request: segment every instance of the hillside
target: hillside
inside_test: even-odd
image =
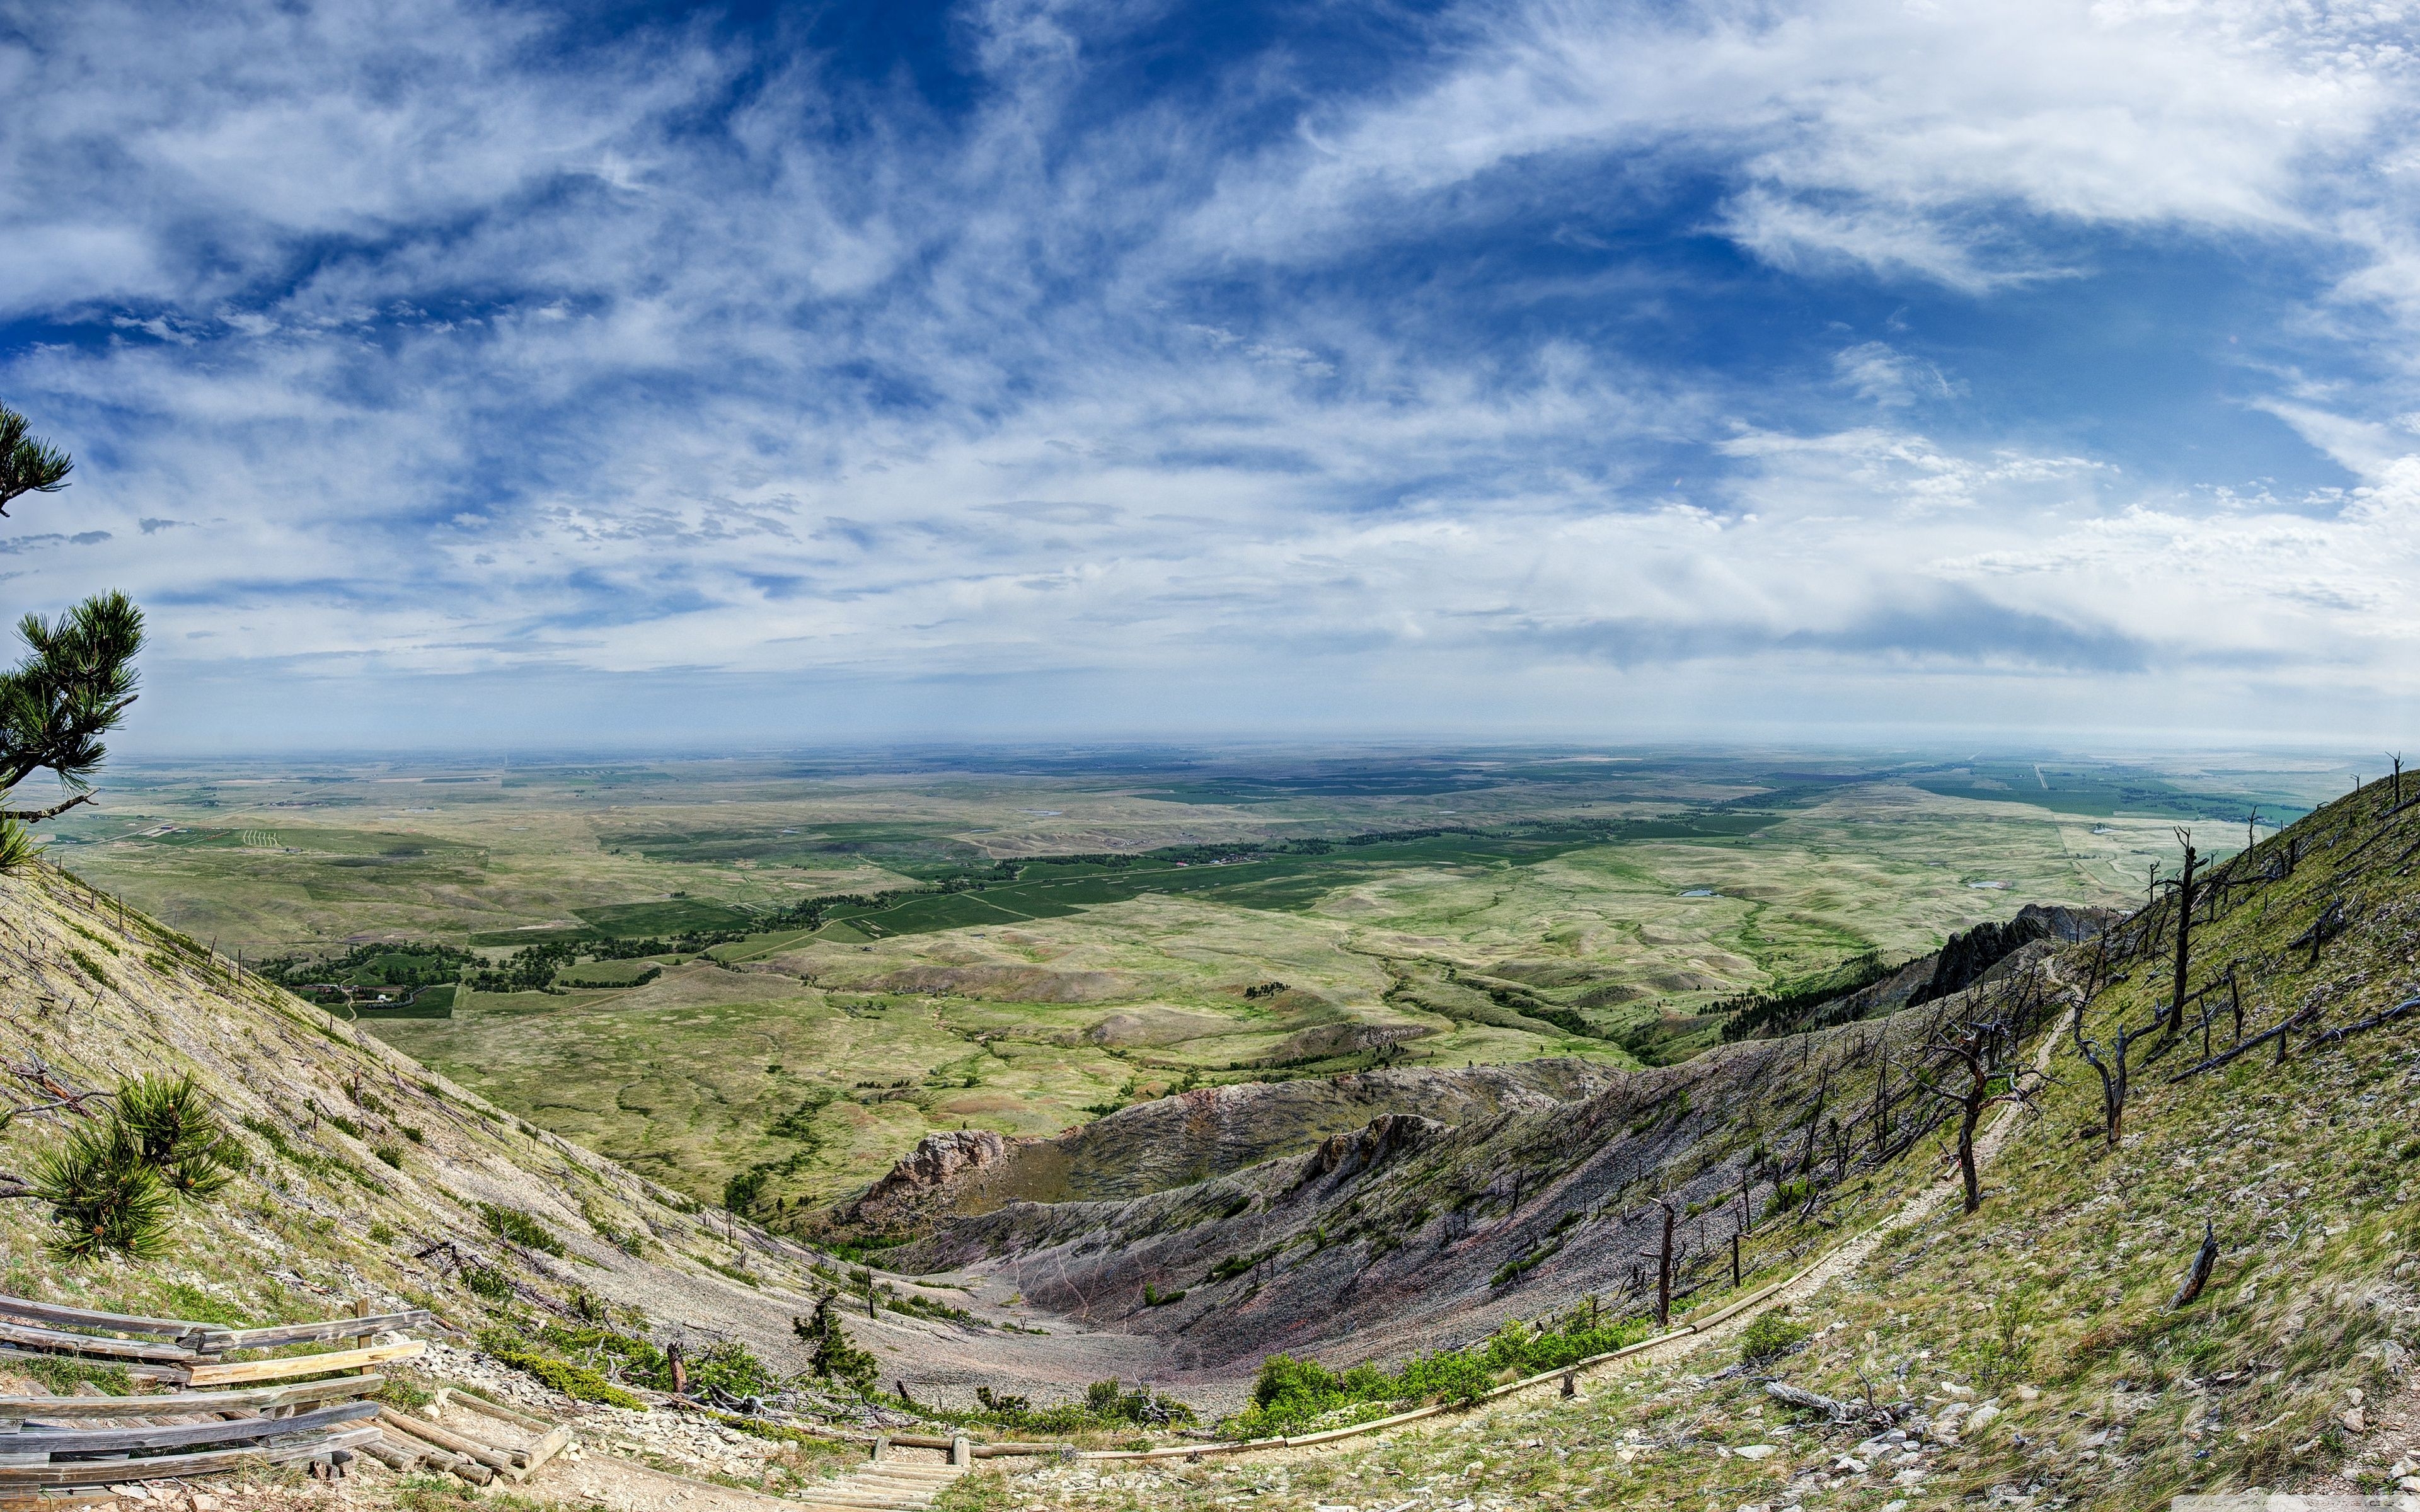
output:
[[[410,1405],[439,1382],[473,1382],[579,1425],[591,1450],[757,1485],[809,1485],[827,1471],[834,1450],[775,1436],[759,1443],[699,1414],[628,1410],[666,1401],[663,1347],[680,1343],[694,1364],[691,1382],[718,1381],[744,1394],[807,1370],[811,1354],[792,1322],[848,1278],[830,1259],[683,1198],[577,1145],[521,1121],[354,1028],[236,968],[221,956],[46,866],[0,876],[0,1167],[28,1175],[74,1131],[100,1127],[122,1077],[190,1074],[236,1144],[234,1180],[212,1200],[176,1204],[165,1255],[68,1264],[50,1252],[59,1231],[39,1200],[0,1201],[0,1290],[70,1305],[246,1326],[337,1317],[364,1299],[379,1313],[426,1306],[450,1343],[424,1365],[390,1371],[392,1400]],[[885,1373],[943,1333],[985,1333],[972,1311],[952,1330],[919,1313],[964,1297],[897,1284],[880,1319],[850,1324]],[[0,1391],[64,1389],[83,1378],[123,1392],[121,1375],[12,1355],[0,1359]],[[869,1420],[870,1408],[805,1376],[787,1405],[847,1424]],[[398,1485],[369,1466],[344,1493],[349,1504],[389,1505]],[[1078,1369],[1049,1353],[1071,1341],[1026,1335],[1035,1368],[1061,1378]],[[664,1504],[615,1490],[597,1506],[640,1508]]]
[[[2379,788],[2338,801],[2201,879],[2192,914],[2187,1033],[2151,1026],[2172,995],[2178,899],[2135,916],[2076,919],[1991,962],[1969,947],[1951,994],[1901,1007],[1916,977],[1807,1016],[1825,1027],[1728,1044],[1679,1065],[1631,1072],[1591,1061],[1377,1072],[1201,1089],[1133,1107],[1057,1139],[1010,1143],[875,1196],[864,1225],[921,1231],[868,1277],[890,1304],[850,1321],[884,1382],[984,1436],[1067,1429],[978,1410],[979,1390],[1049,1406],[1103,1379],[1153,1381],[1210,1414],[1250,1407],[1264,1356],[1280,1350],[1339,1365],[1450,1355],[1482,1371],[1519,1368],[1543,1327],[1592,1351],[1652,1330],[1668,1203],[1675,1319],[1807,1271],[1766,1313],[1594,1374],[1574,1401],[1518,1399],[1367,1442],[1136,1471],[1103,1462],[970,1478],[944,1494],[950,1506],[1218,1503],[1254,1486],[1277,1506],[1398,1506],[1405,1490],[1575,1505],[1618,1489],[1621,1505],[1950,1505],[1978,1495],[2019,1504],[2134,1507],[2200,1486],[2376,1484],[2406,1458],[2410,1126],[2420,808]],[[0,880],[1,1015],[8,1023],[7,1164],[24,1170],[73,1115],[45,1104],[145,1069],[194,1073],[246,1145],[243,1176],[219,1201],[189,1210],[170,1257],[70,1271],[43,1254],[52,1227],[34,1202],[0,1204],[10,1289],[93,1305],[258,1321],[328,1314],[354,1297],[423,1304],[489,1349],[601,1362],[657,1402],[623,1339],[737,1344],[783,1375],[808,1364],[790,1322],[845,1273],[825,1257],[691,1202],[512,1115],[47,868]],[[1958,1042],[1992,1037],[1993,1091],[2022,1080],[2028,1105],[1979,1109],[1980,1211],[1962,1212],[1949,1149]],[[1435,1388],[1391,1387],[1368,1396],[1265,1399],[1257,1422],[1280,1432],[1370,1416]],[[2129,1026],[2133,1084],[2115,1149],[2101,1136],[2101,1084],[2073,1043],[2080,1030],[2106,1063],[2115,1025]],[[2207,1221],[2219,1249],[2206,1290],[2170,1305]],[[828,1418],[865,1416],[811,1381],[789,1403]],[[1808,1416],[1768,1393],[1767,1378],[1840,1407]],[[635,1431],[609,1412],[550,1399],[607,1435]],[[499,1360],[460,1354],[449,1368],[513,1377]]]
[[[2030,970],[1881,1020],[1714,1054],[1581,1103],[1573,1117],[1513,1115],[1455,1131],[1393,1119],[1316,1154],[1123,1204],[1006,1210],[950,1226],[923,1249],[1191,1348],[1197,1368],[1238,1367],[1280,1342],[1337,1365],[1481,1334],[1501,1317],[1539,1319],[1585,1292],[1636,1312],[1644,1196],[1666,1181],[1687,1211],[1751,1167],[1752,1268],[1778,1276],[1838,1251],[1757,1325],[1681,1341],[1590,1377],[1573,1401],[1545,1393],[1368,1440],[1201,1465],[1078,1466],[968,1482],[961,1505],[1214,1506],[1246,1494],[1265,1507],[1444,1505],[1920,1508],[1975,1504],[2138,1510],[2192,1489],[2391,1489],[2420,1462],[2407,1366],[2415,1342],[2412,1099],[2420,1033],[2413,981],[2420,946],[2420,803],[2382,783],[2334,803],[2201,879],[2192,905],[2185,1033],[2166,1036],[2180,910],[2177,894],[2088,943],[2040,949]],[[1943,1180],[1945,1125],[1900,1151],[1854,1124],[1871,1101],[1885,1032],[1902,1078],[1905,1048],[1995,1017],[2019,1027],[1999,1066],[2047,1072],[2028,1107],[2014,1108],[1972,1213]],[[1135,1307],[1131,1290],[1154,1273],[1192,1282],[1257,1224],[1326,1240],[1283,1246],[1252,1273],[1164,1308]],[[1779,1206],[1755,1179],[1757,1149],[1796,1151],[1826,1063],[1847,1148],[1821,1122],[1810,1181]],[[2130,1028],[2132,1086],[2113,1149],[2098,1076],[2077,1050],[2077,1033],[2113,1066],[2118,1026]],[[2216,1257],[2197,1295],[2180,1296],[2208,1225]],[[1909,1118],[1937,1119],[1948,1103],[1905,1084]],[[1509,1288],[1489,1292],[1494,1268],[1536,1255]],[[1711,1300],[1729,1291],[1728,1253],[1717,1274],[1699,1273]]]

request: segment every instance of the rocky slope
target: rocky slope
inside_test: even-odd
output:
[[[2257,1488],[2420,1498],[2420,1404],[2411,1367],[2420,1342],[2412,1107],[2420,1063],[2420,795],[2381,783],[2335,803],[2148,910],[2080,943],[2035,942],[2023,968],[1947,1000],[1763,1048],[1762,1134],[1707,1129],[1669,1175],[1688,1194],[1746,1137],[1782,1148],[1806,1126],[1831,1144],[1800,1067],[1832,1063],[1842,1122],[1879,1078],[1851,1048],[1888,1025],[1903,1076],[1918,1024],[1948,1031],[1927,1073],[1947,1089],[1958,1040],[1996,1017],[2020,1028],[1996,1063],[2028,1088],[1971,1211],[1943,1181],[1947,1127],[1814,1163],[1809,1197],[1759,1221],[1752,1261],[1838,1253],[1761,1327],[1686,1341],[1593,1377],[1571,1401],[1551,1395],[1270,1463],[1046,1471],[1022,1483],[967,1486],[958,1506],[1219,1507],[1394,1506],[1417,1489],[1440,1505],[1935,1508],[1984,1505],[2138,1512],[2180,1493]],[[1167,1192],[1117,1211],[1009,1210],[951,1227],[968,1261],[1040,1281],[1045,1252],[1111,1308],[1117,1247],[1172,1255],[1192,1221]],[[1228,1179],[1280,1210],[1330,1182],[1371,1200],[1466,1140],[1575,1191],[1610,1152],[1554,1151],[1549,1134],[1512,1118],[1497,1132],[1391,1131],[1369,1146]],[[1550,1263],[1601,1269],[1639,1236],[1583,1219]],[[1297,1334],[1341,1364],[1384,1331],[1339,1331],[1297,1305]],[[1471,1274],[1423,1227],[1403,1247],[1427,1246],[1441,1285],[1475,1299]],[[2122,1029],[2130,1081],[2114,1131],[2097,1061],[2115,1070]],[[1663,1137],[1615,1117],[1593,1136],[1616,1149]],[[1734,1053],[1699,1072],[1710,1094],[1750,1063]],[[1244,1327],[1258,1300],[1234,1297],[1207,1329]],[[1275,1263],[1316,1274],[1330,1248],[1290,1252]],[[2180,1030],[2173,1030],[2180,929],[2189,930]],[[1352,1310],[1354,1292],[1329,1272],[1328,1296]],[[1563,1206],[1550,1186],[1521,1205]],[[985,1256],[987,1232],[1012,1246]]]
[[[1885,1199],[1901,1174],[1889,1161],[1882,1180],[1864,1170],[1877,1145],[1895,1155],[1940,1116],[1934,1099],[1910,1096],[1906,1067],[1947,1009],[1779,1041],[1729,1045],[1679,1067],[1603,1075],[1603,1089],[1562,1101],[1486,1112],[1455,1125],[1408,1113],[1388,1113],[1306,1151],[1198,1183],[1120,1201],[1011,1205],[951,1221],[890,1258],[900,1269],[947,1271],[990,1296],[1011,1294],[1090,1328],[1154,1341],[1156,1378],[1220,1402],[1273,1350],[1388,1358],[1481,1339],[1511,1319],[1540,1317],[1590,1298],[1617,1316],[1652,1304],[1665,1201],[1674,1208],[1678,1292],[1729,1287],[1730,1233],[1761,1218],[1784,1182],[1857,1174],[1861,1180],[1834,1194],[1825,1222],[1838,1223]],[[1816,1224],[1779,1245],[1749,1248],[1751,1271],[1820,1246],[1832,1230]],[[1885,1067],[1894,1080],[1886,1107],[1873,1094]]]
[[[1606,1088],[1621,1075],[1604,1063],[1575,1058],[1548,1058],[1521,1063],[1454,1070],[1380,1070],[1341,1076],[1205,1088],[1128,1107],[1053,1139],[1015,1141],[981,1130],[930,1135],[887,1177],[839,1212],[845,1224],[882,1233],[920,1230],[941,1219],[992,1211],[1013,1201],[1046,1202],[1124,1199],[1202,1180],[1316,1145],[1331,1134],[1388,1114],[1407,1114],[1456,1124],[1515,1111],[1544,1111]]]
[[[0,1257],[6,1289],[119,1311],[263,1321],[332,1315],[354,1298],[427,1306],[466,1335],[491,1322],[612,1313],[631,1330],[697,1350],[731,1337],[785,1371],[806,1364],[791,1322],[829,1283],[809,1270],[821,1257],[671,1193],[572,1143],[526,1124],[354,1028],[46,866],[0,876],[0,1102],[19,1111],[0,1134],[0,1164],[23,1172],[82,1120],[61,1095],[111,1091],[122,1077],[148,1072],[193,1074],[243,1149],[243,1170],[217,1201],[179,1208],[173,1251],[159,1261],[62,1266],[44,1250],[55,1230],[37,1200],[0,1201]],[[860,1329],[885,1357],[915,1350],[933,1331],[924,1319],[894,1319]]]

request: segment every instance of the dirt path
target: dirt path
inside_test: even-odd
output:
[[[1922,1220],[1938,1205],[1962,1190],[1959,1171],[1954,1165],[1889,1214],[1854,1238],[1838,1246],[1768,1298],[1703,1332],[1673,1338],[1626,1359],[1622,1364],[1665,1364],[1680,1358],[1710,1341],[1732,1338],[1764,1314],[1811,1299],[1831,1282],[1858,1269],[1890,1233]],[[1992,1166],[2003,1147],[2029,1115],[2029,1109],[2011,1103],[1977,1136],[1975,1150],[1978,1172]],[[2045,1032],[2032,1061],[2036,1075],[2046,1074],[2057,1040],[2055,1028]],[[2046,972],[2058,986],[2057,978],[2045,962]]]

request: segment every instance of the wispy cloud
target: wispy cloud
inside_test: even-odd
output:
[[[187,9],[120,3],[43,10],[0,49],[18,102],[0,147],[0,307],[11,321],[5,392],[82,458],[77,484],[7,540],[15,594],[47,608],[107,579],[144,596],[162,630],[155,688],[339,675],[404,699],[440,675],[571,679],[607,707],[618,681],[677,670],[704,702],[768,677],[1048,679],[1077,724],[1116,723],[1153,671],[1228,690],[1211,721],[1327,719],[1347,679],[1356,720],[1415,729],[1449,688],[1520,688],[1516,720],[1569,727],[1572,689],[1683,667],[1727,719],[1776,678],[1924,718],[1944,678],[2032,679],[2081,710],[2113,679],[2161,674],[2233,701],[2244,669],[2321,668],[2347,700],[2407,690],[2412,382],[2411,74],[2387,21],[2352,7],[1884,2],[1332,9],[1218,46],[1185,7],[968,4],[904,43],[684,12],[596,32],[534,5],[314,3]]]

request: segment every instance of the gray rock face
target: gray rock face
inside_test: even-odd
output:
[[[912,1216],[923,1200],[979,1172],[1002,1165],[1018,1145],[1035,1142],[1012,1139],[990,1130],[960,1130],[927,1134],[913,1150],[849,1207],[849,1215],[855,1222],[881,1224]]]
[[[950,1218],[994,1211],[1012,1203],[1120,1200],[1179,1187],[1320,1147],[1324,1140],[1401,1113],[1419,1122],[1459,1124],[1503,1114],[1544,1111],[1604,1091],[1623,1074],[1596,1062],[1572,1057],[1507,1065],[1450,1070],[1390,1069],[1346,1075],[1200,1088],[1128,1107],[1053,1139],[1017,1141],[974,1131],[930,1135],[873,1188],[834,1214],[844,1223],[873,1226],[892,1233],[920,1229]]]

